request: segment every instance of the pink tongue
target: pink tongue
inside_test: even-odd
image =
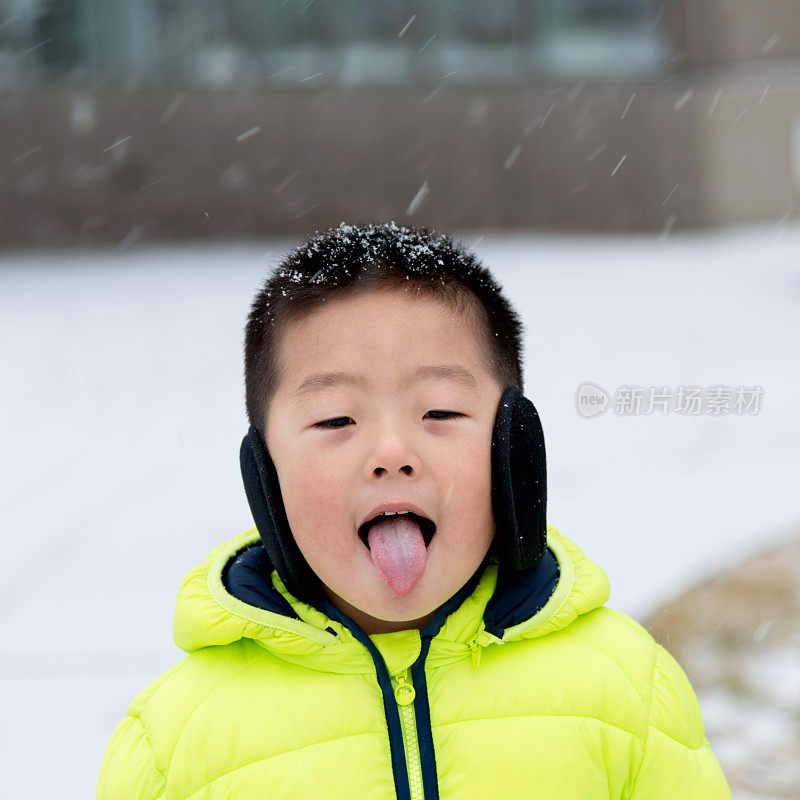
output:
[[[427,556],[427,552],[422,532],[416,519],[404,513],[383,518],[371,525],[367,536],[372,559],[377,570],[392,591],[398,596],[406,596],[412,591],[424,572]]]

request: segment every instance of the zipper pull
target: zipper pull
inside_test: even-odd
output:
[[[477,636],[469,641],[469,646],[472,651],[472,664],[473,668],[478,668],[480,664],[481,657],[482,647],[477,640]]]
[[[398,676],[398,683],[394,692],[397,703],[401,706],[406,706],[414,702],[415,696],[415,690],[412,684],[407,682],[408,670],[406,669],[404,673]]]

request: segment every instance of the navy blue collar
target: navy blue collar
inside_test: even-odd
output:
[[[531,617],[543,607],[557,586],[559,575],[557,560],[550,550],[546,548],[544,556],[539,564],[526,572],[518,573],[500,567],[496,589],[485,610],[484,619],[486,630],[500,638],[506,629],[518,624]],[[243,549],[225,565],[222,575],[223,584],[230,594],[245,603],[292,618],[299,618],[291,606],[271,582],[272,566],[266,551],[260,541]],[[442,606],[450,613],[473,591],[487,563],[488,557],[464,587]]]

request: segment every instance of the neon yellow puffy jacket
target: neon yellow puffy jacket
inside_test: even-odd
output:
[[[110,738],[100,770],[96,800],[282,800],[286,798],[441,800],[488,798],[554,800],[730,800],[730,790],[707,741],[695,692],[677,662],[634,619],[603,606],[610,594],[606,573],[556,530],[548,526],[548,559],[517,584],[498,586],[498,564],[492,555],[460,593],[445,604],[425,629],[367,636],[357,627],[293,598],[275,573],[251,571],[235,593],[256,600],[246,602],[231,593],[229,569],[263,550],[255,527],[218,547],[181,581],[173,629],[177,644],[189,654],[138,694]],[[557,576],[541,598],[548,562]]]

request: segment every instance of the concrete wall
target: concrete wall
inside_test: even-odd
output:
[[[452,229],[537,227],[600,230],[668,230],[784,217],[795,213],[800,154],[800,61],[770,58],[746,69],[722,65],[683,67],[664,80],[624,84],[586,83],[555,85],[267,89],[239,91],[98,88],[86,91],[54,87],[0,94],[0,246],[117,244],[169,239],[301,233],[345,220],[388,219]]]
[[[697,64],[793,56],[800,55],[800,0],[670,0],[666,7],[674,53],[684,55],[687,64]]]

